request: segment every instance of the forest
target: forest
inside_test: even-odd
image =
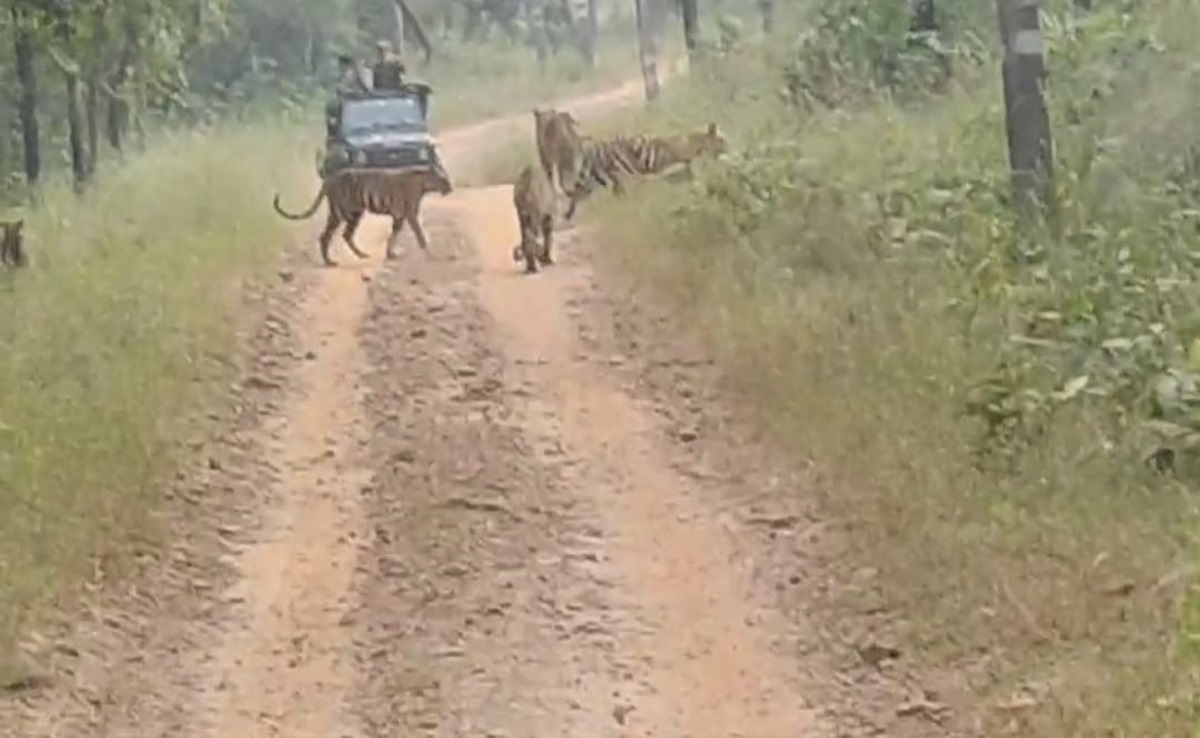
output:
[[[55,172],[68,173],[79,190],[110,160],[117,160],[130,145],[142,145],[147,132],[167,127],[195,127],[264,108],[302,107],[333,80],[335,55],[342,51],[363,55],[380,38],[402,46],[409,64],[418,74],[445,71],[467,49],[490,43],[517,48],[543,62],[568,50],[590,67],[596,64],[595,40],[602,24],[619,23],[632,12],[620,4],[601,0],[407,0],[295,0],[16,0],[0,20],[0,47],[8,51],[0,61],[0,182],[0,191],[10,200]]]

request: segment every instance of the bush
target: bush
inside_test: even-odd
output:
[[[879,584],[904,614],[912,644],[926,644],[928,663],[962,667],[984,648],[993,666],[973,686],[982,697],[1002,699],[1021,684],[1054,682],[1025,732],[1038,735],[1190,735],[1196,663],[1176,650],[1197,517],[1188,487],[1196,483],[1198,317],[1195,295],[1197,214],[1195,172],[1200,74],[1189,59],[1200,10],[1181,0],[1164,0],[1128,13],[1108,5],[1084,16],[1060,7],[1046,16],[1057,161],[1057,214],[1043,229],[1019,229],[1009,212],[1003,114],[996,56],[978,45],[982,65],[959,53],[954,82],[935,95],[920,75],[881,79],[879,59],[902,46],[900,19],[872,3],[827,3],[814,42],[735,54],[668,92],[663,107],[694,122],[716,116],[740,145],[726,163],[708,167],[689,190],[653,184],[640,197],[609,201],[609,231],[626,246],[626,264],[684,303],[735,376],[760,400],[765,419],[800,452],[810,455],[840,480],[828,510],[851,521],[857,548],[880,570]],[[827,93],[801,100],[788,80],[813,79],[814,58],[835,72]],[[983,21],[967,4],[947,45],[966,43]]]

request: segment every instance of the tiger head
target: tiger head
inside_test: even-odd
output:
[[[715,122],[709,122],[702,132],[694,132],[688,135],[688,146],[695,155],[710,155],[714,157],[720,157],[728,151],[728,144]]]
[[[562,138],[571,139],[578,138],[578,132],[579,122],[570,112],[556,109],[540,109],[536,108],[532,111],[535,118],[535,131],[538,139]]]

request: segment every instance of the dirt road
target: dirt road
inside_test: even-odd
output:
[[[611,736],[787,738],[876,734],[895,724],[894,705],[908,687],[854,660],[852,648],[812,617],[828,584],[824,526],[812,515],[806,472],[777,463],[739,424],[708,362],[663,320],[600,276],[584,230],[562,234],[558,265],[528,278],[509,259],[517,234],[508,188],[485,188],[427,200],[428,254],[406,241],[402,258],[321,269],[311,265],[284,274],[238,391],[243,411],[205,445],[201,465],[180,475],[172,520],[180,542],[130,589],[99,597],[84,625],[38,638],[32,649],[52,673],[51,686],[0,702],[0,735],[220,738],[373,738],[387,736]],[[529,136],[529,114],[444,134],[440,139],[450,171],[462,172],[509,131]],[[636,85],[569,106],[582,118],[639,99]],[[381,257],[385,224],[372,221],[361,238]],[[316,253],[307,232],[300,250]]]

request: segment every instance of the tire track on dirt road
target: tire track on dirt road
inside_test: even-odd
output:
[[[618,587],[639,604],[640,620],[650,628],[637,647],[650,659],[642,677],[654,690],[636,704],[636,734],[651,736],[817,736],[831,734],[793,674],[795,665],[778,652],[775,639],[789,628],[755,606],[750,592],[733,563],[737,560],[725,530],[691,491],[691,480],[665,462],[664,429],[647,404],[604,367],[613,360],[580,342],[570,312],[591,279],[588,265],[574,258],[566,238],[560,263],[535,280],[516,274],[504,247],[517,239],[506,188],[475,191],[463,203],[464,219],[480,263],[477,282],[478,298],[497,325],[504,349],[527,364],[546,410],[525,418],[524,431],[532,437],[560,437],[577,470],[571,481],[572,493],[592,509],[604,542],[603,557],[610,561]]]
[[[617,341],[586,336],[588,326],[613,321],[611,304],[588,301],[597,288],[578,233],[564,234],[559,264],[530,279],[509,260],[517,229],[508,187],[461,191],[426,201],[431,250],[424,254],[407,240],[399,258],[288,272],[253,366],[238,391],[242,421],[205,447],[208,462],[180,476],[179,543],[131,590],[109,594],[71,635],[56,634],[40,652],[55,670],[57,687],[0,703],[0,735],[141,736],[148,738],[379,738],[398,735],[707,738],[787,738],[832,736],[833,693],[820,688],[838,677],[813,644],[821,640],[801,607],[783,617],[754,587],[755,550],[740,543],[721,505],[752,492],[749,481],[720,483],[720,500],[702,492],[703,463],[682,459],[652,398],[624,374]],[[443,134],[440,142],[448,168],[461,176],[475,167],[487,148],[533,128],[527,113]],[[581,117],[641,102],[637,84],[565,105]],[[361,230],[381,255],[388,225],[377,218]],[[306,262],[315,264],[311,234],[302,243]]]
[[[362,551],[369,551],[360,492],[372,476],[367,452],[371,435],[358,381],[367,366],[356,334],[368,308],[368,286],[382,265],[375,259],[335,269],[281,273],[284,283],[254,344],[257,355],[234,392],[238,418],[208,418],[226,429],[196,443],[201,465],[180,472],[169,524],[178,537],[166,555],[146,554],[143,576],[122,592],[103,587],[100,574],[83,616],[66,619],[31,640],[28,650],[51,685],[0,701],[0,735],[126,735],[210,738],[306,737],[345,733],[357,680],[353,641],[359,610],[353,584]],[[450,169],[469,170],[488,147],[528,126],[526,113],[444,133],[440,141]],[[638,86],[629,85],[574,102],[576,110],[637,103]],[[366,238],[382,243],[381,222],[364,226]],[[410,265],[429,258],[436,270],[438,246],[405,262]],[[311,254],[311,237],[297,246]]]

